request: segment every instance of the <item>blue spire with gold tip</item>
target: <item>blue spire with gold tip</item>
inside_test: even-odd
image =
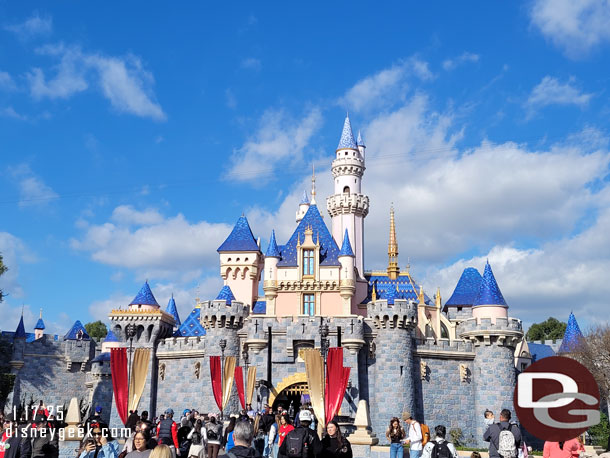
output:
[[[90,340],[90,336],[89,336],[81,322],[77,320],[72,327],[64,337],[64,340]]]
[[[309,200],[306,189],[305,191],[304,189],[303,194],[300,203],[300,205],[307,205],[310,203]]]
[[[225,241],[221,245],[217,250],[217,252],[230,251],[260,251],[257,242],[254,237],[246,217],[242,214],[236,223],[232,231]]]
[[[473,305],[475,306],[484,305],[492,305],[507,306],[502,294],[498,286],[490,265],[488,261],[487,261],[478,295]]]
[[[357,141],[357,145],[365,147],[365,146],[360,130],[358,132]]]
[[[45,328],[44,322],[42,318],[42,310],[41,308],[39,318],[34,328],[36,330],[44,330]]]
[[[151,305],[159,307],[159,305],[156,300],[151,290],[147,281],[146,281],[136,296],[129,305]]]
[[[559,354],[564,353],[570,353],[577,349],[578,346],[582,343],[584,338],[575,317],[573,313],[570,313],[565,333],[560,347],[558,351]]]
[[[340,140],[338,145],[337,150],[342,149],[358,149],[357,144],[354,138],[353,132],[351,126],[350,120],[348,115],[346,115],[342,132]]]
[[[14,338],[27,338],[26,334],[23,319],[23,311],[22,313],[19,322],[14,335]]]
[[[349,256],[353,257],[355,256],[352,249],[349,238],[348,230],[346,229],[341,249],[339,253],[338,257],[345,256]]]
[[[174,326],[177,327],[181,326],[181,320],[180,320],[173,294],[172,295],[168,303],[166,310],[167,313],[173,316],[175,322]]]
[[[232,301],[236,299],[235,298],[229,285],[225,285],[221,290],[215,300],[225,300],[227,305],[231,305]]]
[[[272,233],[270,239],[268,248],[265,257],[270,257],[281,258],[281,255],[277,244],[274,230],[272,230]]]

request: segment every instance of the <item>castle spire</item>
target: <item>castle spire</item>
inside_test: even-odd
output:
[[[340,140],[338,145],[337,150],[346,149],[353,149],[358,151],[358,146],[354,137],[348,113],[346,116]]]
[[[394,280],[397,279],[400,271],[398,264],[398,247],[396,238],[394,209],[392,204],[390,211],[390,231],[388,249],[388,265],[387,272],[389,278]]]
[[[312,183],[312,187],[310,204],[312,205],[316,205],[316,201],[315,198],[316,194],[315,185],[315,164],[312,164],[312,177],[311,179]]]

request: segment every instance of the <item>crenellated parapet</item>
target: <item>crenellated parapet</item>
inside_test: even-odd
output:
[[[191,337],[173,337],[160,340],[157,350],[157,358],[161,359],[185,357],[204,357],[206,348],[206,340],[205,336],[195,336]]]
[[[484,345],[492,345],[496,344],[502,346],[515,347],[517,343],[522,339],[523,333],[521,320],[514,318],[509,318],[497,317],[494,322],[489,318],[471,318],[463,321],[456,326],[456,334],[461,338],[472,342],[475,346]]]
[[[370,302],[367,307],[367,314],[373,325],[377,329],[394,329],[398,328],[405,329],[413,329],[417,324],[418,307],[416,302],[396,299],[393,304],[388,304],[388,300],[378,300],[374,302]]]
[[[327,209],[331,217],[334,217],[343,214],[354,214],[358,216],[366,217],[369,211],[369,198],[367,195],[356,193],[352,193],[348,194],[344,193],[342,194],[338,194],[332,195],[327,198]]]
[[[245,304],[233,300],[229,306],[225,300],[214,300],[212,301],[206,301],[201,303],[200,316],[200,321],[202,325],[206,330],[222,328],[233,329],[240,329],[243,325],[245,320],[249,314],[249,307]]]

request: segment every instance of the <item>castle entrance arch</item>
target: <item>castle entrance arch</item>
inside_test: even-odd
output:
[[[294,374],[283,379],[272,388],[268,402],[275,412],[280,404],[285,410],[289,410],[291,403],[295,413],[298,412],[303,400],[307,400],[309,396],[309,389],[306,376],[304,372]]]

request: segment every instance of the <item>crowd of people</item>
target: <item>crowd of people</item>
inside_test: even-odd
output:
[[[120,441],[112,437],[109,429],[102,419],[102,407],[96,407],[95,411],[82,425],[85,435],[74,455],[79,458],[218,458],[221,453],[229,458],[353,458],[351,445],[336,421],[330,421],[323,430],[322,438],[318,435],[316,418],[310,406],[305,406],[297,413],[278,407],[276,413],[266,404],[263,411],[257,412],[248,405],[246,409],[229,417],[226,421],[213,413],[201,413],[193,409],[185,409],[179,418],[174,419],[174,411],[170,408],[157,418],[149,419],[148,412],[131,411],[125,426],[129,434]],[[17,422],[0,414],[0,458],[59,458],[59,435],[55,432],[66,425],[48,412],[41,401],[28,420]],[[410,458],[458,458],[456,447],[448,440],[446,427],[438,424],[433,430],[433,438],[429,427],[405,412],[400,419],[392,417],[385,434],[390,444],[390,458],[403,458],[407,445]],[[530,451],[522,437],[520,427],[511,420],[511,410],[503,409],[496,423],[494,413],[488,410],[484,412],[487,428],[482,438],[489,444],[489,458],[528,458]],[[548,442],[544,443],[543,458],[578,458],[584,450],[582,441],[575,438],[564,442]],[[470,458],[480,458],[479,452],[473,452]]]

